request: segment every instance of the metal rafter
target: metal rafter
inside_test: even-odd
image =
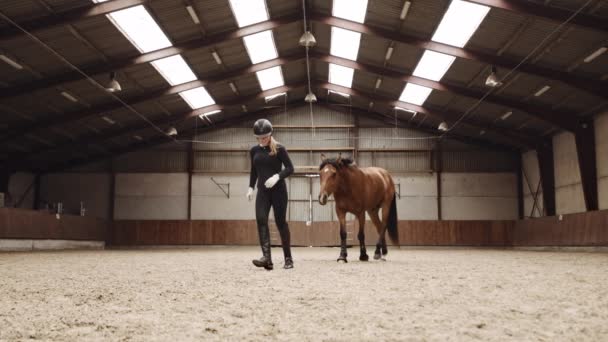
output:
[[[460,58],[472,60],[508,69],[512,69],[519,64],[518,60],[476,51],[464,48],[460,48],[419,38],[414,36],[374,27],[330,16],[316,14],[311,15],[312,20],[320,23],[386,39],[420,48],[454,56]],[[542,77],[560,81],[579,88],[604,98],[608,98],[608,83],[598,80],[581,76],[571,73],[527,63],[519,65],[519,71]]]
[[[525,15],[538,17],[560,22],[567,20],[574,12],[554,7],[545,6],[549,3],[543,5],[535,3],[531,1],[521,0],[467,0],[467,1],[495,8],[509,11]],[[582,13],[580,13],[569,22],[572,24],[600,31],[608,32],[608,21],[598,17]]]
[[[46,16],[33,20],[18,22],[19,25],[30,32],[34,32],[59,26],[73,24],[86,19],[108,14],[112,12],[121,10],[144,4],[151,0],[114,0],[112,1],[96,4],[88,2],[83,2],[87,5],[78,8]],[[0,41],[13,38],[22,34],[21,31],[13,27],[8,27],[3,29],[0,35]]]

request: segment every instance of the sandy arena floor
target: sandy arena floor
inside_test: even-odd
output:
[[[389,249],[388,261],[358,262],[358,249],[349,249],[349,264],[337,264],[338,248],[296,248],[294,252],[296,269],[283,271],[279,248],[273,249],[276,269],[270,272],[254,268],[249,259],[258,256],[258,249],[251,247],[207,247],[209,248],[20,253],[0,253],[0,341],[31,340],[75,341],[80,340],[118,341],[255,340],[402,341],[406,340],[453,341],[469,340],[558,341],[608,341],[608,253],[564,253],[462,249]]]

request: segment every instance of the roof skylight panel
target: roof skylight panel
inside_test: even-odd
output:
[[[331,41],[330,54],[335,56],[352,60],[356,61],[359,49],[360,44],[361,34],[360,33],[347,30],[331,26]]]
[[[156,60],[151,63],[159,72],[172,86],[196,80],[197,78],[189,67],[184,60],[181,55],[175,55],[169,57],[158,60]]]
[[[269,60],[277,58],[278,56],[277,50],[274,42],[272,32],[271,30],[267,30],[259,33],[247,36],[243,38],[247,51],[250,57],[252,63],[255,64]]]
[[[113,23],[123,34],[141,53],[145,53],[172,46],[169,40],[160,27],[148,12],[144,6],[140,5],[108,14],[107,16]],[[169,84],[173,86],[187,82],[197,80],[196,76],[180,54],[153,61],[151,64],[166,79]],[[193,109],[199,108],[215,104],[215,102],[208,93],[205,88],[201,87],[179,93],[180,95],[188,104]],[[96,3],[104,2],[107,0],[92,0]]]
[[[132,43],[140,52],[144,53],[172,46],[171,42],[145,8],[143,5],[137,6],[114,12],[107,15],[115,25]]]
[[[269,19],[268,12],[266,5],[265,0],[229,0],[231,8],[236,20],[239,27],[242,27],[265,21]]]
[[[368,0],[334,0],[333,3],[332,15],[341,18],[356,22],[363,23],[366,15]]]
[[[354,69],[330,63],[329,66],[329,81],[330,83],[349,88],[353,87],[352,86],[354,71]]]
[[[489,11],[490,7],[459,0],[452,0],[450,5],[431,40],[459,47],[464,47],[481,23]]]
[[[430,94],[432,89],[427,87],[416,85],[417,84],[407,83],[399,99],[401,101],[402,101],[418,105],[422,105]]]
[[[412,75],[436,81],[439,81],[444,75],[450,67],[455,60],[454,56],[444,54],[428,50],[426,50],[417,65]]]
[[[203,107],[209,106],[215,104],[215,102],[204,87],[199,87],[179,93],[180,96],[189,104],[192,109],[197,109]]]
[[[284,83],[283,77],[280,65],[275,67],[256,72],[256,75],[259,81],[261,88],[263,91],[285,85]]]

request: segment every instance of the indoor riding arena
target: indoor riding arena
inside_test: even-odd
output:
[[[0,341],[608,341],[608,0],[0,0]]]

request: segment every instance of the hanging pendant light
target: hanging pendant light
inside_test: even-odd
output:
[[[315,94],[311,92],[309,92],[306,96],[304,100],[308,103],[313,103],[317,102],[317,98]]]
[[[314,47],[316,44],[316,40],[312,33],[310,31],[306,31],[300,38],[299,40],[299,44],[304,47]]]
[[[117,80],[116,79],[116,74],[115,72],[111,72],[110,75],[110,81],[107,86],[106,89],[107,91],[112,92],[118,92],[122,90],[121,86]]]

